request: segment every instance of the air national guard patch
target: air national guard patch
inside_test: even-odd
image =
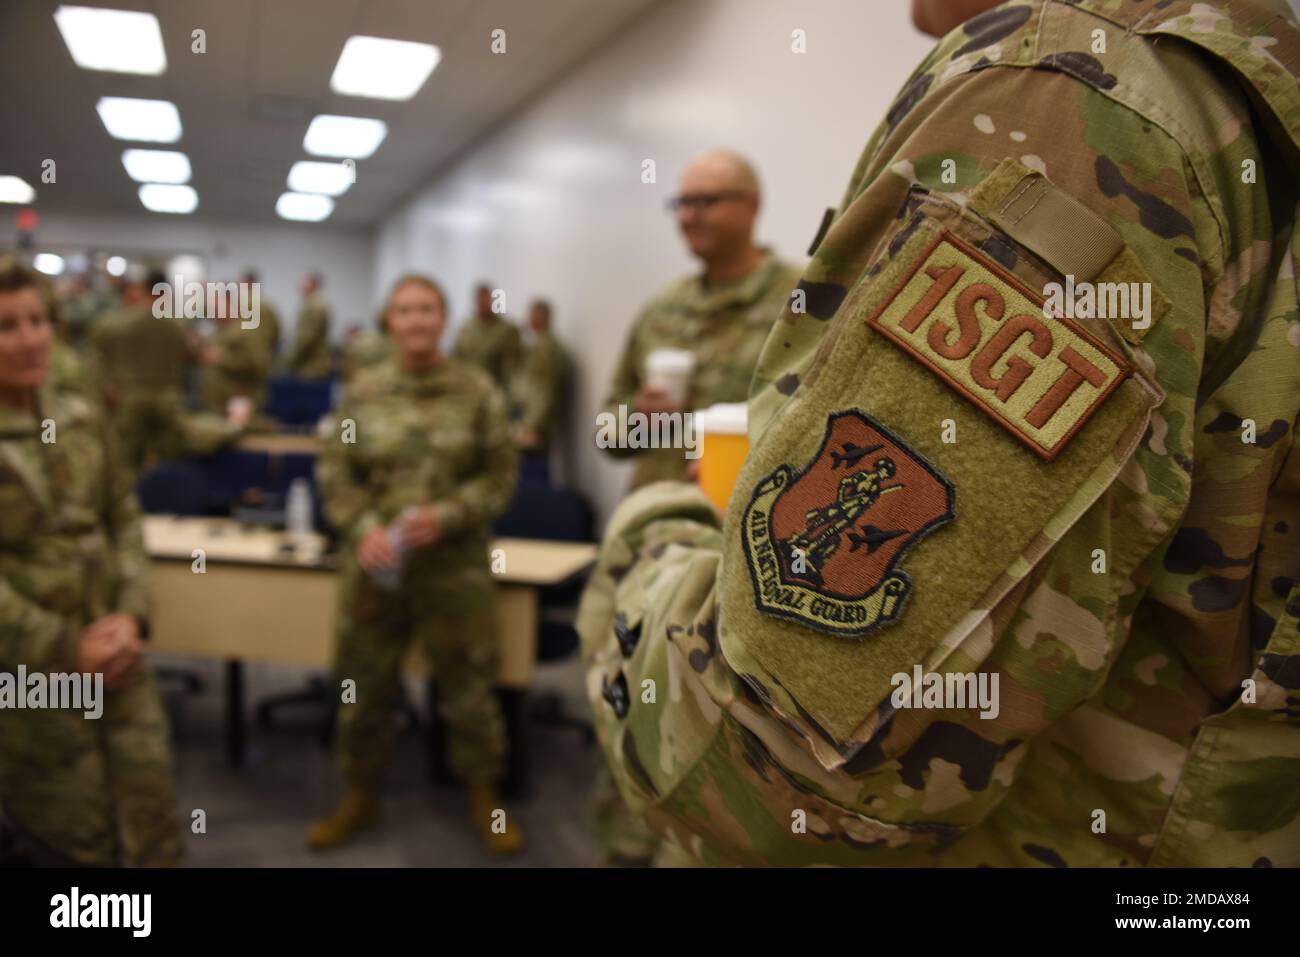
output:
[[[869,324],[944,380],[1042,458],[1052,462],[1133,368],[1072,320],[1046,315],[1044,299],[985,255],[947,232],[942,232],[919,259],[879,310],[867,319]]]
[[[743,517],[743,541],[757,608],[764,613],[804,623],[821,631],[845,637],[860,637],[899,618],[912,585],[907,575],[895,567],[908,549],[929,531],[954,519],[954,490],[950,482],[921,457],[864,412],[850,410],[831,414],[819,452],[801,472],[783,464],[757,484]]]

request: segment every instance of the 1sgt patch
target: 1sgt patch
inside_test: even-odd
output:
[[[1073,321],[1045,314],[1044,299],[982,253],[945,231],[936,238],[868,323],[939,376],[1046,461],[1053,461],[1133,368]]]
[[[783,464],[759,482],[745,511],[742,537],[757,608],[762,612],[800,622],[824,632],[845,637],[860,637],[899,618],[912,585],[907,575],[894,566],[920,537],[954,518],[954,490],[950,482],[920,456],[864,412],[850,410],[831,414],[820,449],[802,472]]]

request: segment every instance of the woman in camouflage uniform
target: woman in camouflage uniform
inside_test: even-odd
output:
[[[52,326],[37,276],[14,262],[0,262],[0,672],[8,691],[0,687],[0,817],[20,859],[39,864],[89,866],[154,866],[179,862],[180,849],[166,717],[156,685],[142,658],[149,611],[148,565],[143,548],[138,508],[127,476],[117,460],[100,413],[85,398],[51,380]],[[71,707],[18,708],[12,694],[24,695],[38,672],[49,685],[80,686],[83,700]]]
[[[318,850],[342,844],[375,819],[377,782],[393,745],[392,711],[400,698],[400,670],[412,641],[418,641],[432,664],[439,686],[439,711],[449,730],[449,765],[470,790],[472,821],[488,847],[497,853],[517,850],[523,838],[515,821],[505,819],[494,788],[503,771],[506,744],[503,718],[493,690],[496,668],[495,596],[488,561],[491,522],[507,505],[515,483],[517,456],[509,431],[504,399],[486,372],[444,355],[439,345],[445,324],[445,299],[437,284],[422,276],[406,276],[395,284],[385,313],[394,357],[359,373],[349,385],[332,440],[326,440],[317,473],[326,513],[343,535],[336,669],[340,682],[355,682],[355,697],[345,683],[339,723],[339,758],[350,788],[339,806],[309,831],[308,844]]]

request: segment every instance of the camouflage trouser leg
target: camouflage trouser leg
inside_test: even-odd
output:
[[[15,831],[19,852],[37,863],[88,866],[172,866],[181,860],[181,847],[167,719],[152,675],[146,668],[125,689],[106,693],[102,717],[88,721],[81,711],[55,710],[0,712],[0,798],[8,825]]]
[[[606,765],[602,762],[598,765],[594,784],[592,805],[593,833],[601,866],[650,866],[656,855],[661,839],[649,825],[629,808],[618,790]]]
[[[495,691],[498,643],[495,610],[495,586],[485,573],[472,569],[457,575],[455,581],[421,589],[416,599],[417,633],[432,665],[437,686],[439,715],[448,730],[448,766],[457,779],[466,784],[498,782],[504,772],[507,745],[504,720]]]
[[[122,862],[129,866],[161,866],[179,863],[181,856],[180,834],[174,787],[174,776],[168,722],[152,671],[143,670],[130,687],[107,696],[104,718],[104,732],[107,749],[108,780],[116,819]]]
[[[334,674],[339,682],[350,680],[355,683],[355,701],[344,699],[338,711],[338,758],[344,775],[352,786],[375,789],[390,757],[395,737],[394,712],[401,695],[400,669],[411,639],[412,623],[408,597],[401,592],[389,593],[377,589],[353,563],[345,563],[341,578]]]

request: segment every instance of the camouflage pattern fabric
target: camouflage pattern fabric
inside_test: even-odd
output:
[[[472,363],[487,371],[499,388],[508,392],[522,360],[522,340],[519,330],[509,318],[492,314],[486,318],[475,316],[463,324],[455,339],[454,354],[460,360]]]
[[[218,361],[202,370],[200,381],[203,408],[212,413],[225,416],[230,398],[240,396],[252,399],[255,412],[265,407],[274,357],[273,341],[270,336],[262,332],[260,322],[257,328],[244,329],[236,318],[219,324],[211,343],[220,353]]]
[[[104,297],[92,291],[88,291],[58,304],[59,326],[60,338],[78,353],[82,353],[88,348],[92,326],[97,317],[105,310]]]
[[[186,374],[191,358],[183,320],[154,318],[149,304],[115,310],[96,322],[91,333],[91,375],[101,388],[114,391],[117,401],[110,403],[110,417],[124,464],[136,473],[154,462],[178,457],[192,451],[211,451],[230,438],[222,420],[192,419],[186,401]]]
[[[358,372],[377,365],[393,357],[392,342],[384,332],[372,329],[363,333],[345,347],[342,372],[345,382],[350,382]]]
[[[687,411],[702,409],[717,403],[746,401],[761,348],[800,276],[797,270],[768,254],[753,273],[735,282],[715,287],[707,286],[702,273],[675,282],[646,305],[634,323],[615,369],[604,408],[616,417],[621,404],[631,412],[635,407],[635,395],[644,382],[646,356],[658,349],[681,349],[695,354],[696,365],[689,389]],[[685,478],[687,461],[681,449],[629,449],[611,448],[606,451],[618,458],[636,456],[632,485],[634,489],[654,481]]]
[[[161,390],[183,392],[185,384],[184,372],[190,356],[183,319],[156,319],[148,304],[121,308],[107,314],[94,324],[91,331],[92,363],[100,382],[123,392]]]
[[[318,296],[313,294],[306,299],[298,315],[294,333],[294,342],[286,360],[286,375],[305,380],[320,380],[328,377],[332,371],[332,358],[330,342],[330,314],[327,304]]]
[[[281,324],[278,312],[269,302],[261,301],[258,315],[258,325],[251,330],[261,340],[263,349],[271,358],[273,368],[280,345],[281,335]]]
[[[52,389],[77,395],[94,405],[98,405],[101,400],[98,388],[92,380],[90,366],[72,346],[56,338],[53,343],[50,360],[49,382]]]
[[[70,672],[75,666],[75,639],[88,622],[120,610],[146,621],[149,615],[148,563],[143,548],[139,514],[127,473],[118,464],[101,418],[87,401],[47,388],[34,415],[0,406],[0,669],[13,674],[21,664],[31,672]],[[180,844],[166,716],[151,673],[141,669],[124,689],[107,692],[102,717],[89,721],[81,711],[0,709],[0,809],[23,854],[38,863],[86,866],[156,866],[179,862]],[[41,441],[46,419],[54,424],[53,442]]]
[[[502,774],[506,743],[503,720],[495,694],[496,662],[495,592],[489,569],[490,526],[513,494],[518,458],[510,435],[502,396],[482,370],[449,358],[430,373],[411,373],[390,360],[358,374],[347,390],[319,460],[317,476],[327,517],[344,533],[336,653],[336,676],[356,681],[356,701],[340,707],[339,761],[352,784],[374,786],[393,744],[392,712],[400,693],[400,666],[413,639],[426,650],[439,686],[439,708],[450,734],[448,761],[452,771],[466,783],[494,782]],[[392,523],[408,506],[435,505],[444,535],[433,547],[409,554],[398,588],[392,591],[381,590],[355,562],[356,545],[367,530]],[[355,442],[343,441],[344,430],[355,427]]]
[[[722,523],[695,488],[666,482],[638,491],[617,510],[580,612],[589,688],[607,758],[630,805],[682,848],[707,863],[804,865],[1293,866],[1300,864],[1300,630],[1300,465],[1293,444],[1300,394],[1300,328],[1296,282],[1300,32],[1284,3],[1101,0],[1005,3],[945,37],[908,83],[863,154],[839,212],[800,282],[808,308],[785,312],[764,349],[750,403],[751,450]],[[781,536],[782,502],[829,503],[833,484],[872,444],[952,485],[952,517],[918,538],[909,521],[944,504],[909,491],[863,499],[859,532],[843,529],[823,568],[797,573],[787,555],[772,558],[766,535]],[[1055,360],[1062,340],[1097,344],[1121,363],[1106,392],[1073,379],[1054,458],[1030,447],[1034,413],[1015,394]],[[1081,280],[1152,283],[1147,322],[1112,316],[1065,321],[1002,307],[1072,275]],[[916,667],[924,674],[998,677],[999,709],[988,717],[938,696],[929,707],[907,707]],[[940,356],[965,354],[1004,318],[1022,343],[993,367],[960,366]],[[846,570],[864,588],[902,570],[908,578],[892,605],[833,594]],[[988,279],[952,298],[940,284],[969,268]],[[887,572],[873,565],[896,531],[907,543]],[[842,421],[878,441],[826,444]],[[899,329],[940,313],[953,324],[922,327],[906,349]]]
[[[533,432],[538,438],[541,448],[546,448],[555,436],[565,413],[564,404],[572,366],[568,355],[554,334],[548,330],[538,334],[526,353],[521,367],[512,383],[511,397],[516,410],[516,424],[518,428]]]

